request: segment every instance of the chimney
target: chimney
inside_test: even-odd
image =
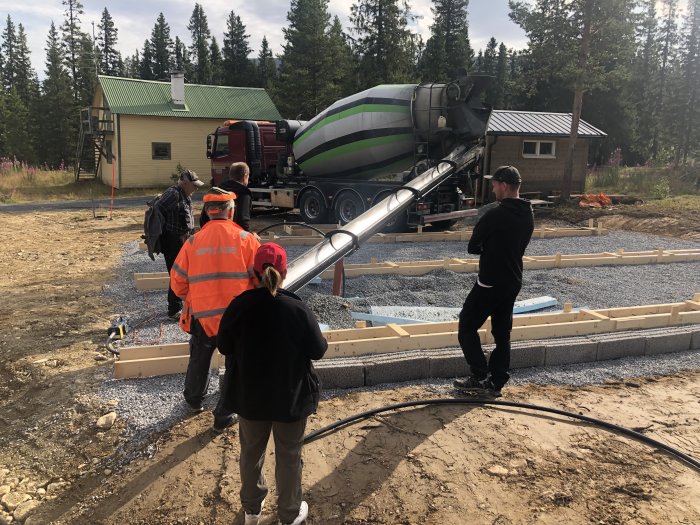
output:
[[[184,71],[174,71],[171,75],[171,97],[173,105],[178,106],[185,106],[184,78]]]

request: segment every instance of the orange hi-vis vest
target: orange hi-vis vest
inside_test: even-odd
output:
[[[170,274],[170,285],[174,293],[185,301],[179,324],[184,330],[190,332],[191,317],[197,319],[208,336],[213,337],[217,335],[220,321],[225,310],[233,299],[243,292],[254,287],[255,279],[253,270],[254,256],[260,244],[254,235],[244,230],[229,220],[211,220],[185,242],[172,267]]]

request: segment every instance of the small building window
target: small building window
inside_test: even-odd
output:
[[[106,140],[105,142],[105,146],[106,160],[108,164],[112,163],[113,156],[112,145],[112,140]]]
[[[535,157],[556,158],[556,141],[531,141],[525,140],[523,143],[522,153],[523,157]]]
[[[171,143],[158,143],[154,142],[152,145],[152,160],[171,160]]]

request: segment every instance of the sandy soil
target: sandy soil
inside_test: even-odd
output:
[[[96,428],[96,419],[115,408],[95,396],[101,381],[111,373],[111,363],[99,352],[113,309],[100,292],[122,252],[122,243],[139,237],[144,210],[115,211],[113,220],[93,216],[92,212],[44,212],[0,215],[6,238],[0,257],[0,291],[3,301],[0,316],[0,520],[33,524],[179,524],[244,523],[238,502],[237,441],[235,430],[219,437],[210,433],[211,415],[206,413],[187,419],[165,434],[154,438],[152,458],[115,470],[110,462],[123,439],[123,420],[106,430]],[[645,445],[565,418],[513,410],[449,405],[422,407],[381,415],[336,432],[306,446],[304,484],[311,509],[309,524],[530,523],[594,523],[607,524],[700,523],[700,473]],[[580,389],[532,386],[507,389],[505,399],[555,407],[592,416],[633,428],[700,458],[700,373],[691,373]],[[445,396],[416,387],[399,386],[394,389],[351,393],[322,403],[318,414],[309,419],[309,431],[360,411],[403,401]],[[273,455],[266,464],[271,491],[262,524],[275,523]],[[681,236],[700,229],[685,216],[678,231],[664,230]],[[627,221],[633,230],[638,221]]]

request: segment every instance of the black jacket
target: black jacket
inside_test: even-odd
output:
[[[232,179],[228,179],[220,183],[218,187],[227,191],[233,191],[237,196],[235,203],[234,217],[233,220],[246,231],[250,231],[250,225],[252,202],[252,194],[249,188],[241,183]],[[202,212],[200,216],[200,227],[210,220],[206,213]]]
[[[321,359],[328,347],[313,314],[303,302],[293,293],[281,289],[274,298],[266,288],[256,288],[242,293],[231,302],[224,314],[220,324],[217,340],[217,346],[220,352],[227,356],[227,365],[230,381],[226,394],[225,408],[251,420],[288,422],[300,420],[314,412],[318,406],[319,384],[310,359]]]
[[[502,288],[520,288],[522,281],[522,258],[526,248],[530,241],[534,228],[534,220],[532,207],[528,200],[508,198],[502,200],[499,205],[487,211],[475,226],[470,240],[468,244],[468,253],[473,254],[480,254],[479,267],[479,280],[482,284]]]

